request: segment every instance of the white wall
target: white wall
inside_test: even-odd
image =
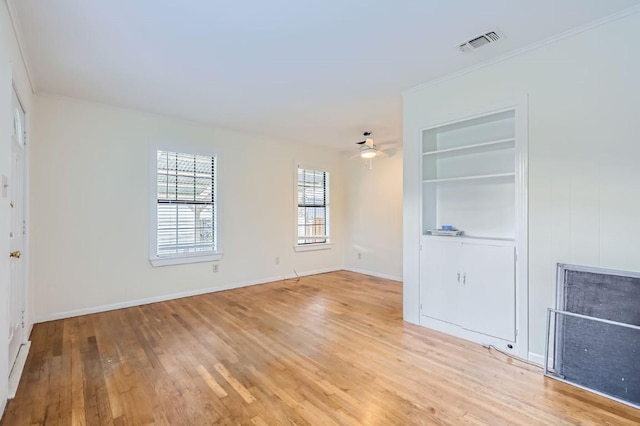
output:
[[[26,71],[20,55],[5,2],[0,5],[0,176],[10,177],[12,120],[12,80],[15,85],[27,112],[31,111],[31,89],[29,85]],[[0,386],[0,416],[4,409],[8,393],[8,378],[9,372],[8,363],[8,338],[9,320],[8,316],[9,290],[9,226],[10,214],[9,199],[0,197],[0,343]]]
[[[402,151],[395,148],[390,157],[374,158],[372,171],[366,166],[363,160],[356,158],[347,162],[348,199],[347,210],[347,244],[345,248],[345,268],[353,271],[401,281],[402,277]]]
[[[35,308],[38,320],[61,317],[140,300],[272,280],[291,275],[294,269],[300,274],[342,268],[345,242],[345,178],[342,168],[343,159],[339,155],[323,148],[297,144],[287,144],[151,114],[56,96],[40,95],[35,97],[36,117],[32,141],[31,190],[32,260],[30,270],[35,291]],[[192,145],[215,148],[219,155],[218,183],[220,207],[220,228],[224,254],[217,273],[212,273],[212,262],[154,268],[149,264],[148,239],[149,143],[156,140],[188,143]],[[331,234],[335,244],[331,250],[294,253],[294,159],[309,164],[329,164],[331,174]],[[280,265],[275,264],[275,257],[280,257]]]
[[[543,354],[546,308],[555,305],[555,271],[558,262],[640,271],[640,168],[638,164],[640,160],[640,58],[636,41],[640,34],[640,12],[458,77],[425,86],[405,95],[404,111],[405,159],[405,237],[404,242],[405,320],[418,322],[418,276],[419,212],[413,207],[419,196],[419,160],[418,127],[438,117],[482,109],[489,105],[528,93],[529,103],[529,277],[530,353]]]

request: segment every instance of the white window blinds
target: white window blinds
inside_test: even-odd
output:
[[[216,157],[171,152],[157,150],[157,257],[169,257],[173,255],[204,254],[215,252],[217,243],[215,194],[216,186]]]
[[[297,173],[297,245],[327,243],[329,238],[328,231],[328,185],[329,173],[324,171],[320,171],[298,168]]]

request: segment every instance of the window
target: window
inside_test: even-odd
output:
[[[311,249],[315,244],[318,249],[318,245],[325,245],[320,248],[329,248],[329,173],[325,171],[312,170],[299,167],[297,169],[297,241],[296,246],[299,248],[306,246]]]
[[[155,149],[155,183],[154,224],[151,252],[151,262],[156,266],[171,264],[215,260],[219,259],[216,216],[216,156],[189,154]]]

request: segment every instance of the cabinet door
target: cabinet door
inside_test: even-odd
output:
[[[420,282],[421,314],[436,319],[452,323],[459,324],[460,297],[460,285],[458,281],[458,275],[460,271],[460,259],[462,252],[462,243],[452,241],[430,241],[425,238],[422,242],[420,273]]]
[[[462,253],[463,273],[462,277],[461,318],[461,326],[470,330],[510,341],[515,341],[515,252],[513,247],[467,244],[463,244]]]

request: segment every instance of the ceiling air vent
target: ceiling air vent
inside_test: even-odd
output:
[[[505,36],[499,29],[495,29],[465,42],[459,45],[459,49],[463,52],[470,52],[485,45],[497,42],[505,38]]]

